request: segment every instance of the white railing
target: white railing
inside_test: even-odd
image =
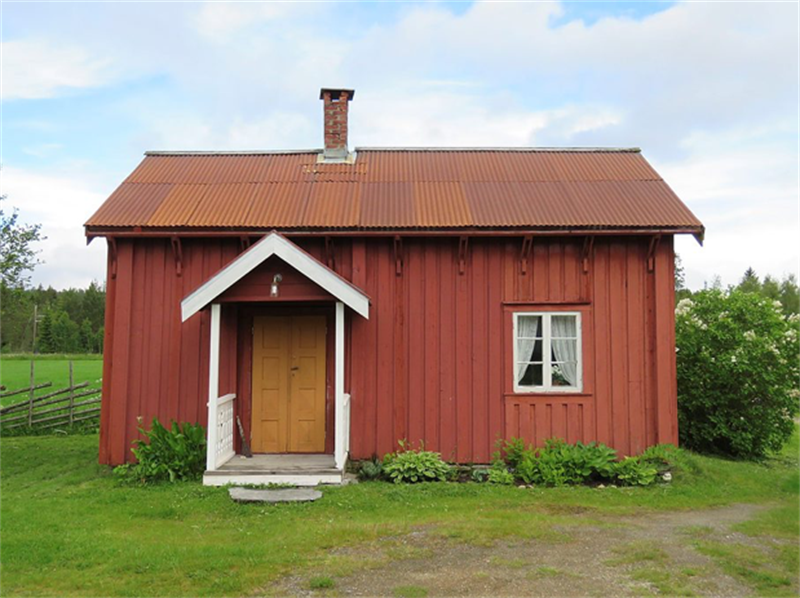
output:
[[[336,401],[336,415],[335,456],[335,465],[337,469],[343,470],[347,460],[349,452],[350,426],[350,408],[351,398],[350,394],[342,393],[341,399]]]
[[[228,394],[216,399],[213,405],[209,405],[209,412],[207,450],[207,470],[211,471],[215,470],[232,458],[235,454],[234,447],[235,424],[234,417],[234,406],[235,394]]]

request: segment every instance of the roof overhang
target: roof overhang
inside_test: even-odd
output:
[[[269,258],[275,255],[365,318],[369,319],[369,299],[361,290],[277,232],[269,233],[182,300],[181,305],[182,321],[185,321],[211,303],[219,296]]]

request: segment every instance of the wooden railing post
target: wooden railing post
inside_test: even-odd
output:
[[[73,362],[71,359],[69,362],[69,388],[70,386],[69,395],[69,423],[70,427],[74,424],[74,387],[73,366]]]
[[[29,392],[28,413],[28,427],[32,426],[33,409],[33,405],[35,389],[35,361],[31,359],[30,366],[30,388]]]

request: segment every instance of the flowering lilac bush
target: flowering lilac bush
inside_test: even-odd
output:
[[[717,453],[739,458],[761,458],[781,448],[793,431],[793,419],[800,411],[800,326],[796,315],[784,317],[780,303],[751,293],[711,289],[697,292],[690,298],[681,300],[676,307],[676,337],[680,440],[683,446],[704,452]]]

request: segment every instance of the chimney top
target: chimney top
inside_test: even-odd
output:
[[[337,162],[346,162],[350,155],[348,149],[348,106],[354,95],[354,90],[337,88],[321,88],[320,97],[324,102],[323,110],[324,116],[324,150],[320,158],[322,161]]]
[[[323,100],[326,93],[329,93],[332,100],[337,101],[339,100],[343,92],[346,92],[348,101],[353,100],[355,91],[353,89],[335,88],[321,88],[319,100]]]

